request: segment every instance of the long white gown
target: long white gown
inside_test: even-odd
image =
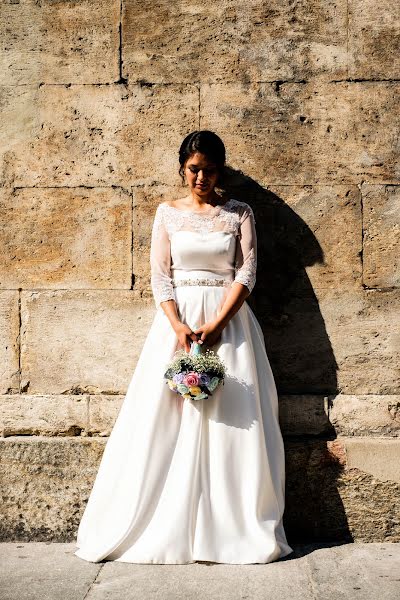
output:
[[[178,209],[165,203],[159,204],[154,217],[151,244],[151,280],[156,312],[119,413],[105,448],[94,484],[77,532],[77,556],[92,563],[107,560],[134,563],[180,564],[201,561],[236,564],[269,563],[294,552],[287,542],[282,521],[285,497],[285,454],[278,416],[278,397],[260,325],[246,300],[223,330],[220,341],[210,348],[220,356],[227,368],[226,380],[207,400],[179,400],[163,378],[167,364],[179,348],[176,335],[159,303],[172,298],[176,301],[180,319],[194,329],[216,317],[234,280],[253,290],[256,278],[257,244],[254,214],[249,204],[231,198],[224,205],[212,206],[205,212]]]

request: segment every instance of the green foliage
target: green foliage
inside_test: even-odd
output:
[[[211,377],[217,377],[223,380],[226,373],[226,369],[225,365],[218,355],[213,351],[208,348],[204,354],[190,355],[183,348],[175,353],[174,358],[169,364],[167,370],[164,375],[165,378],[170,379],[177,373],[194,371],[198,373],[206,373]]]

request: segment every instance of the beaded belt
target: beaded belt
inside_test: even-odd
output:
[[[225,279],[209,278],[193,278],[189,279],[179,279],[181,280],[173,279],[172,282],[172,287],[185,286],[187,285],[192,286],[223,286],[227,287],[231,286],[231,281]]]

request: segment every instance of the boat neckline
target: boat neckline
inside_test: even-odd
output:
[[[216,205],[214,206],[212,205],[206,210],[197,211],[192,209],[180,209],[176,207],[172,206],[168,204],[162,204],[167,208],[169,208],[179,212],[190,213],[196,214],[199,215],[205,215],[212,211],[210,210],[213,209],[219,209],[223,208],[229,204],[233,199],[231,197],[230,199],[226,201],[223,205]]]

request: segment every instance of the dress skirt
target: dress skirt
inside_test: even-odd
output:
[[[157,309],[119,413],[106,445],[92,490],[78,529],[76,556],[91,562],[106,560],[135,563],[182,564],[203,561],[237,564],[269,563],[294,551],[287,543],[282,521],[285,501],[285,454],[278,416],[278,398],[261,327],[246,300],[223,330],[220,341],[211,347],[225,363],[227,372],[224,384],[220,384],[208,399],[194,400],[182,399],[169,388],[163,377],[167,364],[179,348],[176,334],[161,307]],[[180,319],[194,329],[215,318],[227,289],[220,286],[177,286],[175,292]]]

